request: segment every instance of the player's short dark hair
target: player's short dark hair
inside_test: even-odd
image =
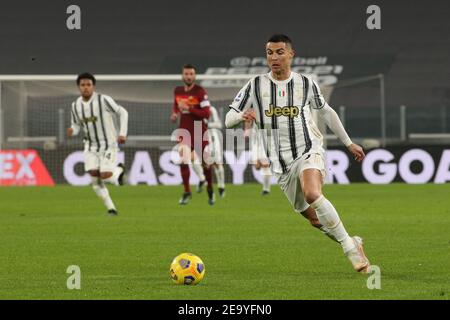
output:
[[[194,65],[189,63],[183,65],[183,70],[186,69],[194,69],[195,72],[196,70],[196,69]]]
[[[92,74],[85,72],[86,73],[79,74],[76,81],[77,85],[79,85],[81,81],[81,80],[86,79],[91,80],[94,86],[95,84],[96,86],[96,79]]]
[[[267,42],[272,42],[276,43],[283,42],[292,47],[292,41],[287,35],[281,34],[274,34],[269,38]]]

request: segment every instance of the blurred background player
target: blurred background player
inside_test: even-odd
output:
[[[203,119],[208,119],[210,115],[210,103],[205,89],[195,83],[196,77],[195,67],[189,64],[185,64],[182,70],[182,79],[185,86],[177,86],[174,91],[174,103],[170,119],[174,122],[180,117],[179,127],[188,133],[191,137],[187,137],[182,134],[178,135],[178,151],[181,159],[180,168],[184,188],[184,192],[179,202],[182,205],[187,204],[192,197],[189,181],[190,175],[189,163],[192,163],[193,168],[200,179],[200,190],[201,192],[202,181],[206,180],[207,184],[208,202],[211,206],[215,203],[212,182],[211,168],[206,165],[203,152],[208,143],[206,131],[207,127]],[[201,127],[200,132],[195,132],[195,126]]]
[[[256,124],[255,126],[252,121],[245,121],[245,131],[244,135],[250,139],[250,163],[254,166],[256,170],[260,170],[262,176],[263,182],[263,189],[261,193],[262,197],[270,194],[271,182],[271,176],[270,163],[262,143],[261,137],[257,130]]]
[[[77,77],[77,84],[81,95],[76,101],[72,103],[71,112],[71,127],[67,129],[67,134],[69,138],[78,134],[83,127],[84,135],[84,155],[85,159],[84,163],[85,169],[91,176],[91,183],[94,190],[98,197],[102,199],[110,215],[117,215],[118,213],[106,187],[104,183],[110,183],[116,185],[123,185],[124,173],[124,168],[123,164],[116,165],[118,148],[118,144],[124,144],[126,140],[128,124],[128,112],[122,107],[117,104],[111,97],[101,94],[95,92],[96,79],[92,74],[84,73]],[[117,134],[115,124],[114,124],[117,119],[120,124],[119,134]]]
[[[225,178],[223,162],[223,151],[222,140],[223,136],[221,131],[223,127],[223,125],[217,110],[214,106],[210,106],[210,116],[207,121],[209,146],[208,147],[208,164],[214,168],[219,194],[221,198],[225,197]]]

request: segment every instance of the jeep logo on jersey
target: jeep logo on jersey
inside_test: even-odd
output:
[[[87,117],[83,119],[83,122],[87,124],[87,123],[91,122],[96,123],[97,121],[97,117],[95,116],[90,116],[92,117]]]
[[[290,106],[280,107],[276,106],[276,107],[271,104],[270,103],[269,108],[269,109],[265,111],[265,115],[268,117],[273,117],[273,116],[277,117],[282,116],[287,116],[293,118],[299,115],[299,108],[295,106]]]

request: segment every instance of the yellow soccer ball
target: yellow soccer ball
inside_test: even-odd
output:
[[[195,285],[199,283],[204,277],[205,273],[205,266],[201,259],[197,256],[193,254],[189,253],[183,253],[174,258],[170,266],[170,276],[173,281],[177,284],[191,285]]]

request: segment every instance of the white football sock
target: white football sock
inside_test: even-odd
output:
[[[269,167],[264,167],[260,169],[262,170],[261,171],[263,176],[263,191],[267,191],[270,192],[271,184],[270,185],[271,176],[271,172]]]
[[[192,167],[194,171],[198,177],[200,181],[205,181],[205,176],[203,170],[203,166],[201,164],[193,162],[192,165]]]
[[[354,242],[349,236],[342,223],[336,210],[329,200],[327,200],[322,194],[318,199],[311,203],[311,207],[315,210],[320,223],[329,231],[326,233],[335,238],[341,245],[345,253],[346,251],[352,250],[355,246]]]
[[[323,226],[321,227],[320,228],[320,229],[323,233],[324,234],[334,241],[339,243],[339,241],[330,233],[328,228],[324,226]]]
[[[114,168],[112,174],[113,172],[112,176],[106,179],[103,179],[103,182],[109,183],[115,185],[119,185],[118,179],[120,175],[123,171],[123,168],[117,166],[117,167]]]
[[[222,164],[218,164],[216,169],[215,167],[214,170],[216,177],[218,188],[224,189],[225,187],[225,183],[224,168]]]
[[[97,177],[92,177],[92,186],[94,191],[100,199],[102,199],[105,205],[108,210],[112,210],[110,209],[116,210],[114,203],[113,203],[108,190],[103,182]]]

